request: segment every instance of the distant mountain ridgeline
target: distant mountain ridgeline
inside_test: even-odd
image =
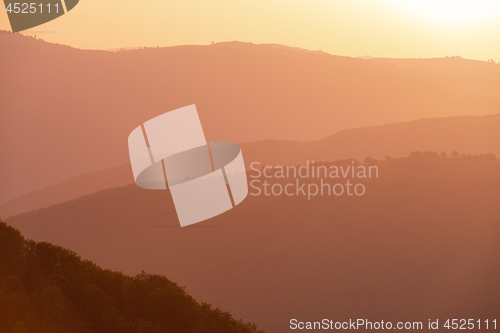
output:
[[[206,303],[199,303],[186,293],[183,288],[163,276],[143,273],[130,277],[118,272],[103,269],[88,260],[82,260],[76,253],[48,243],[25,240],[18,230],[0,221],[0,332],[11,333],[43,333],[47,332],[82,333],[109,333],[113,332],[134,333],[190,332],[221,333],[265,333],[253,324],[235,320],[230,313],[222,311]]]
[[[344,129],[374,126],[417,119],[466,115],[482,115],[498,113],[500,102],[500,65],[457,58],[446,58],[435,61],[424,59],[404,59],[396,63],[351,58],[281,46],[235,42],[142,49],[116,52],[77,49],[67,46],[53,44],[19,34],[1,33],[0,38],[0,62],[2,101],[2,111],[0,115],[0,203],[82,174],[126,164],[128,159],[126,139],[131,130],[143,122],[167,111],[193,103],[197,105],[207,139],[211,141],[249,142],[271,139],[299,141],[318,140]],[[477,153],[458,147],[453,147],[466,153]],[[416,148],[408,148],[403,157]]]

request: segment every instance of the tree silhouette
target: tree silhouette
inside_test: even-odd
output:
[[[121,273],[102,269],[90,261],[83,261],[76,253],[45,242],[26,241],[17,230],[0,221],[0,312],[0,332],[30,333],[55,332],[83,333],[88,332],[114,332],[137,333],[142,332],[161,333],[166,332],[245,333],[262,332],[255,326],[233,319],[232,315],[206,303],[199,303],[186,293],[184,289],[163,276],[141,273],[132,278]]]

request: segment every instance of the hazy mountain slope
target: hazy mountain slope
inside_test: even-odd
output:
[[[378,159],[382,159],[386,156],[397,157],[407,156],[411,151],[430,151],[445,152],[449,157],[454,150],[462,154],[481,154],[490,153],[500,156],[500,114],[496,115],[424,119],[408,122],[391,124],[373,127],[344,130],[321,140],[303,143],[299,142],[272,140],[268,140],[241,145],[248,163],[252,161],[258,161],[268,165],[288,165],[303,164],[306,160],[325,161],[331,161],[342,158],[352,158],[362,161],[368,156]]]
[[[367,61],[371,62],[369,63],[387,65],[401,69],[405,69],[408,74],[414,78],[428,82],[432,81],[435,86],[442,87],[457,94],[470,95],[498,96],[498,92],[500,88],[500,83],[498,75],[500,71],[500,64],[474,60],[464,59],[458,56],[453,57],[421,59],[374,58]],[[444,75],[436,75],[436,73],[441,73]]]
[[[202,46],[185,46],[113,52],[82,50],[47,43],[17,34],[2,32],[0,36],[0,60],[2,103],[0,119],[0,188],[0,204],[29,192],[49,186],[78,175],[127,163],[126,139],[131,130],[148,119],[175,108],[195,103],[198,107],[207,139],[214,141],[246,142],[269,139],[306,140],[318,139],[347,128],[371,126],[426,117],[491,114],[498,112],[500,78],[498,69],[488,64],[473,72],[473,79],[466,79],[466,88],[457,91],[443,83],[464,75],[459,70],[450,72],[433,71],[427,78],[415,76],[413,70],[351,58],[272,45],[258,45],[234,42]],[[478,92],[474,84],[477,80],[487,82],[487,87]]]
[[[0,207],[0,217],[4,218],[15,214],[45,207],[80,197],[80,196],[97,192],[104,189],[122,186],[135,182],[134,181],[130,165],[128,164],[122,166],[96,171],[73,177],[58,184],[28,193],[9,201]]]
[[[500,248],[498,243],[500,214],[500,163],[488,157],[440,158],[415,155],[411,158],[380,161],[380,178],[365,182],[367,195],[360,197],[316,197],[309,200],[302,196],[250,196],[232,211],[191,227],[179,228],[169,192],[141,190],[134,185],[103,191],[58,205],[9,218],[7,222],[35,240],[47,240],[69,248],[105,267],[134,274],[143,270],[164,274],[182,286],[197,299],[210,299],[214,305],[231,310],[238,317],[246,318],[271,331],[286,331],[291,318],[306,320],[365,318],[375,321],[408,321],[454,318],[480,318],[493,317],[499,313]]]
[[[343,130],[333,135],[318,141],[304,142],[277,140],[268,140],[241,144],[248,171],[251,163],[258,162],[262,165],[290,165],[303,164],[307,161],[333,161],[339,159],[352,158],[362,161],[368,156],[381,160],[387,156],[396,157],[406,156],[412,151],[431,151],[444,152],[450,156],[454,150],[462,154],[478,154],[493,153],[500,158],[500,114],[488,116],[472,116],[426,119],[358,129]],[[77,198],[82,195],[88,194],[104,189],[134,183],[129,163],[119,167],[94,172],[73,178],[59,184],[18,197],[0,206],[0,216],[5,217]]]

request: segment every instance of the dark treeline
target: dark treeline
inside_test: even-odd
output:
[[[198,302],[186,293],[184,289],[163,276],[143,273],[133,277],[101,268],[89,261],[81,259],[76,253],[48,243],[25,240],[18,230],[0,221],[0,333],[77,332],[154,332],[192,332],[243,333],[262,332],[253,324],[245,324],[232,318],[230,313],[212,308],[210,304]]]

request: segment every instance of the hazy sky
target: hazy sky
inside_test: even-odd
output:
[[[47,41],[68,44],[75,47],[95,49],[146,46],[166,46],[186,44],[208,44],[212,41],[217,42],[236,40],[257,43],[275,43],[315,50],[321,50],[338,55],[356,56],[369,55],[380,57],[439,57],[457,55],[467,58],[485,60],[489,59],[500,60],[500,0],[494,0],[300,0],[184,0],[180,1],[80,0],[79,5],[67,14],[53,21],[21,33],[34,34]],[[0,17],[0,29],[10,29],[2,1]]]

